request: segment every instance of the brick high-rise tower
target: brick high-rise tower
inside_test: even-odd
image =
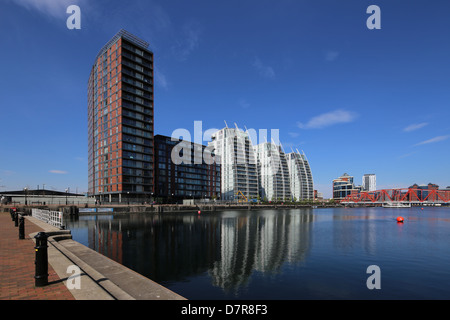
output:
[[[89,195],[94,197],[103,202],[117,202],[121,203],[149,201],[153,190],[154,116],[153,93],[153,54],[148,48],[149,44],[125,31],[121,30],[101,49],[96,58],[90,74],[88,86],[88,142],[89,164]]]

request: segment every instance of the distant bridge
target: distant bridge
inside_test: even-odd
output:
[[[450,190],[429,189],[411,188],[399,188],[397,189],[385,189],[373,191],[354,192],[354,193],[348,195],[339,202],[342,204],[356,204],[365,205],[386,204],[395,202],[400,203],[423,205],[436,205],[450,203]]]

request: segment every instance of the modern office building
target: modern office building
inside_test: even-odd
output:
[[[281,200],[285,201],[289,201],[292,199],[291,195],[289,171],[286,156],[281,146],[279,146],[273,143],[265,142],[254,147],[256,153],[259,183],[259,195],[262,200],[273,201]]]
[[[226,200],[249,201],[258,199],[258,180],[256,156],[251,142],[248,133],[236,128],[230,128],[226,127],[212,134],[211,140],[208,145],[216,155],[220,156],[221,172],[221,199]]]
[[[338,178],[333,180],[333,199],[338,200],[342,199],[349,195],[353,193],[358,192],[354,185],[354,177],[349,175],[345,173],[340,177]]]
[[[211,200],[220,198],[221,173],[219,163],[207,161],[210,157],[210,149],[206,146],[161,135],[155,135],[154,139],[155,145],[155,190],[153,194],[154,198],[165,203],[180,203],[184,199],[207,199]],[[215,160],[219,159],[214,155]]]
[[[365,191],[376,191],[376,175],[374,174],[365,174],[362,179],[362,190]]]
[[[88,194],[104,202],[146,201],[153,190],[153,166],[154,130],[153,117],[154,113],[153,94],[153,53],[148,49],[149,44],[122,29],[109,41],[103,46],[95,58],[88,82],[88,149],[89,163]]]
[[[298,200],[314,200],[314,186],[312,174],[310,166],[306,156],[304,153],[302,155],[297,149],[297,152],[293,152],[286,155],[287,162],[289,171],[290,183],[291,194],[293,199]]]

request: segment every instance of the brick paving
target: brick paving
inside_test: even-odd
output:
[[[48,285],[44,287],[35,287],[35,281],[34,277],[35,273],[35,244],[28,234],[41,231],[43,230],[25,218],[25,239],[19,241],[19,233],[18,228],[11,219],[9,212],[0,212],[0,300],[76,300],[50,265],[48,267]]]

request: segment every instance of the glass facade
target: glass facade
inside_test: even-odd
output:
[[[349,195],[353,193],[358,192],[354,185],[353,176],[349,176],[346,172],[345,174],[340,177],[340,178],[333,180],[333,199],[342,199]]]
[[[267,201],[274,201],[279,200],[288,201],[292,200],[291,193],[289,171],[286,156],[281,147],[274,144],[266,142],[258,145],[254,148],[257,155],[258,165],[258,173],[260,184],[259,193],[262,200]]]
[[[225,128],[214,133],[211,137],[212,141],[208,145],[216,154],[220,156],[221,164],[221,177],[222,181],[221,186],[221,199],[226,200],[247,202],[258,198],[258,185],[257,162],[255,153],[247,132],[238,129],[230,128]]]
[[[314,199],[314,186],[312,174],[309,163],[305,155],[298,152],[293,152],[286,155],[289,170],[290,182],[290,187],[293,200],[310,200]]]
[[[221,175],[220,164],[215,161],[205,161],[210,153],[206,146],[176,139],[170,137],[159,135],[155,135],[155,191],[154,196],[164,202],[174,203],[179,202],[183,199],[219,199],[220,195]]]
[[[215,153],[221,156],[221,167],[222,177],[221,190],[224,200],[252,201],[259,199],[265,201],[281,201],[314,199],[313,179],[308,160],[304,154],[296,153],[285,154],[281,146],[273,143],[262,143],[256,146],[252,146],[248,133],[241,130],[227,127],[212,134],[209,145]]]

